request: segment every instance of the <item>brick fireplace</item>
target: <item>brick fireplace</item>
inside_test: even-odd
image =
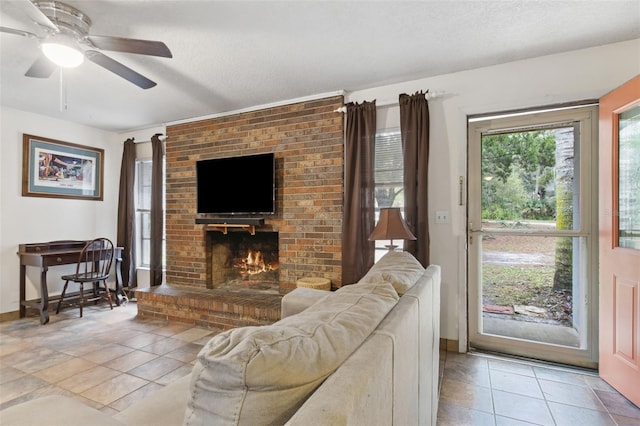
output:
[[[278,253],[277,283],[280,295],[294,289],[296,280],[306,276],[319,276],[331,279],[334,288],[341,286],[341,249],[343,178],[343,113],[333,112],[344,104],[342,95],[203,120],[167,126],[166,151],[166,237],[167,259],[165,279],[170,289],[157,289],[154,293],[173,292],[182,289],[195,292],[201,295],[216,291],[214,263],[214,241],[225,234],[209,225],[197,223],[195,196],[196,186],[195,165],[197,160],[274,152],[276,165],[276,214],[264,216],[263,224],[255,228],[256,234],[275,234]],[[179,320],[184,320],[162,308],[141,306],[141,299],[149,295],[139,295],[138,300],[138,311]],[[230,230],[226,236],[246,232]],[[178,310],[180,304],[172,304]],[[189,318],[187,322],[199,322]]]

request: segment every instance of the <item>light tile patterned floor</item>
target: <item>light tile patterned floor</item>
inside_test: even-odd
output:
[[[58,394],[70,396],[112,415],[190,372],[200,348],[220,331],[150,319],[138,319],[135,302],[112,310],[102,305],[85,308],[85,318],[79,318],[77,309],[70,308],[52,316],[50,324],[41,327],[36,316],[0,324],[0,409],[45,395]],[[441,368],[439,425],[522,425],[533,424],[594,426],[599,425],[640,425],[640,410],[595,375],[589,372],[478,354],[458,354],[441,352]]]
[[[611,425],[640,425],[640,409],[624,398],[593,372],[579,369],[573,369],[546,364],[480,354],[461,354],[441,352],[441,375],[438,425],[537,425],[588,426]]]
[[[85,307],[84,318],[79,318],[77,308],[64,309],[59,315],[52,314],[50,323],[42,327],[34,316],[14,321],[0,323],[0,409],[45,395],[58,394],[74,397],[86,404],[111,414],[121,411],[131,404],[181,377],[190,373],[197,354],[205,343],[220,331],[152,319],[138,319],[136,303],[130,303],[125,306],[115,307],[112,311],[105,305]]]

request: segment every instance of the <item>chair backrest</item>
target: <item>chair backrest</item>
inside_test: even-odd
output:
[[[98,238],[88,242],[81,251],[76,270],[77,277],[88,277],[97,279],[105,279],[109,277],[112,262],[114,255],[114,245],[108,238]]]

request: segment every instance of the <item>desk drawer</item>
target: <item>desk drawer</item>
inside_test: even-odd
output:
[[[79,255],[78,253],[70,253],[68,254],[56,254],[48,255],[44,256],[44,262],[46,266],[50,266],[72,264],[77,263]]]

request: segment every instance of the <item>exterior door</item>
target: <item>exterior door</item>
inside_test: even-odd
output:
[[[576,106],[469,119],[468,274],[469,344],[473,348],[593,368],[597,367],[598,345],[597,313],[593,302],[597,294],[597,201],[596,156],[597,108],[593,105]]]
[[[600,335],[599,368],[600,376],[636,405],[640,407],[640,75],[600,99],[600,138],[599,185],[600,199],[599,232],[600,280],[599,285]]]

